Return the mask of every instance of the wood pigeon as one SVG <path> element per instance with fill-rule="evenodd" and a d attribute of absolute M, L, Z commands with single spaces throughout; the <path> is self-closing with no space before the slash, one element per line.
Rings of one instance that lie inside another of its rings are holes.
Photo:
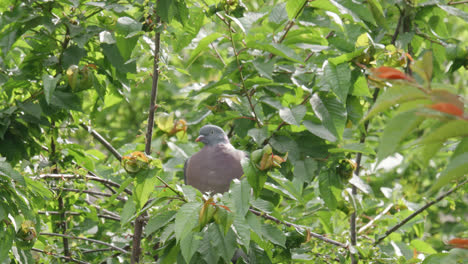
<path fill-rule="evenodd" d="M 243 174 L 243 170 L 241 164 L 241 160 L 246 156 L 244 152 L 236 149 L 231 145 L 223 129 L 214 125 L 205 125 L 200 129 L 199 136 L 195 141 L 204 143 L 204 147 L 185 162 L 184 169 L 184 177 L 185 183 L 198 189 L 202 192 L 208 192 L 221 193 L 226 192 L 229 188 L 230 184 L 233 179 L 240 178 Z"/>

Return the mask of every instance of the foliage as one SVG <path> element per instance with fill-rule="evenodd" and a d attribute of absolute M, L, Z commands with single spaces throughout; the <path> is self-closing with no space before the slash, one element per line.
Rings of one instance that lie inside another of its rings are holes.
<path fill-rule="evenodd" d="M 468 7 L 461 2 L 446 1 L 256 0 L 205 0 L 109 1 L 63 0 L 51 1 L 1 1 L 0 6 L 0 181 L 0 261 L 7 263 L 57 262 L 67 260 L 79 263 L 130 263 L 133 248 L 141 247 L 141 263 L 229 263 L 233 255 L 240 256 L 238 263 L 461 263 L 468 253 L 458 242 L 468 237 L 467 196 L 468 153 L 468 116 L 465 111 L 468 76 Z M 202 125 L 209 123 L 220 125 L 228 132 L 232 145 L 253 154 L 243 165 L 245 177 L 232 183 L 229 193 L 211 197 L 183 184 L 183 161 L 200 148 L 194 141 Z M 150 142 L 145 142 L 148 115 L 156 108 L 155 129 Z M 155 108 L 148 108 L 151 89 L 158 88 Z M 141 220 L 145 230 L 140 240 L 133 227 Z M 450 240 L 460 248 L 451 249 L 445 242 Z M 160 69 L 153 73 L 155 57 Z M 152 152 L 144 154 L 146 144 Z"/>

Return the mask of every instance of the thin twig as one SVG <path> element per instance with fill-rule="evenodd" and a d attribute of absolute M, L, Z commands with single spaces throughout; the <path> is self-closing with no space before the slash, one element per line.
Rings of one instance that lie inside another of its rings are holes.
<path fill-rule="evenodd" d="M 112 197 L 113 195 L 111 194 L 99 192 L 93 191 L 76 189 L 72 188 L 54 188 L 56 187 L 50 189 L 57 191 L 63 191 L 80 193 L 84 193 L 92 195 L 107 197 Z M 127 199 L 123 197 L 117 196 L 116 199 L 122 201 L 127 201 Z"/>
<path fill-rule="evenodd" d="M 376 217 L 370 221 L 364 226 L 359 229 L 358 232 L 359 233 L 361 233 L 371 226 L 372 226 L 374 222 L 378 220 L 384 215 L 392 208 L 394 204 L 392 203 L 391 203 Z"/>
<path fill-rule="evenodd" d="M 357 215 L 356 216 L 356 211 L 354 210 L 350 218 L 350 237 L 352 247 L 357 245 L 356 219 Z M 356 169 L 354 173 L 358 178 L 360 174 L 362 155 L 362 153 L 357 153 L 356 158 Z M 365 121 L 364 126 L 364 130 L 362 134 L 361 135 L 360 142 L 361 144 L 365 142 L 367 134 L 370 121 L 369 119 Z M 375 89 L 373 95 L 373 104 L 376 102 L 380 89 Z M 358 262 L 357 255 L 353 254 L 351 254 L 351 260 L 352 264 L 357 264 Z M 353 185 L 352 186 L 352 195 L 353 197 L 357 195 L 357 187 Z"/>
<path fill-rule="evenodd" d="M 83 254 L 87 254 L 99 252 L 112 251 L 114 250 L 111 248 L 103 248 L 105 249 L 101 249 L 85 250 L 80 252 Z"/>
<path fill-rule="evenodd" d="M 109 142 L 96 131 L 90 127 L 83 123 L 79 124 L 85 129 L 97 140 L 108 150 L 121 162 L 122 156 Z"/>
<path fill-rule="evenodd" d="M 120 216 L 117 214 L 101 207 L 98 205 L 88 200 L 85 200 L 86 203 L 92 206 L 97 209 L 97 210 L 106 214 L 108 215 L 100 215 L 98 216 L 103 216 L 103 218 L 106 218 L 118 221 L 120 221 Z"/>
<path fill-rule="evenodd" d="M 225 67 L 226 65 L 226 64 L 222 57 L 217 49 L 213 44 L 214 43 L 210 43 L 210 45 L 215 52 L 217 58 L 222 62 Z"/>
<path fill-rule="evenodd" d="M 59 179 L 63 178 L 64 179 L 78 179 L 82 178 L 86 180 L 90 180 L 102 183 L 103 184 L 107 184 L 114 187 L 119 188 L 121 187 L 121 185 L 110 180 L 101 178 L 96 176 L 87 175 L 85 176 L 76 174 L 43 174 L 36 177 L 32 177 L 36 179 L 38 178 L 41 179 L 45 179 L 50 178 L 55 179 L 59 178 Z M 127 194 L 132 195 L 132 191 L 125 188 L 124 190 Z"/>
<path fill-rule="evenodd" d="M 282 43 L 286 37 L 291 28 L 294 26 L 295 22 L 299 15 L 304 9 L 307 5 L 309 1 L 307 0 L 303 2 L 304 3 L 295 15 L 293 19 L 288 21 L 289 22 L 285 25 L 284 32 L 280 39 L 279 39 L 278 43 Z M 270 59 L 274 57 L 275 55 L 272 53 L 270 53 L 269 58 Z"/>
<path fill-rule="evenodd" d="M 401 221 L 401 222 L 397 224 L 387 231 L 386 231 L 384 235 L 377 240 L 374 244 L 375 247 L 377 245 L 392 233 L 394 232 L 413 218 L 427 209 L 431 206 L 439 202 L 449 195 L 451 194 L 460 188 L 467 183 L 468 183 L 468 178 L 463 181 L 448 191 L 440 195 L 433 201 L 427 203 L 409 216 Z"/>
<path fill-rule="evenodd" d="M 98 214 L 97 216 L 101 218 L 104 218 L 117 221 L 120 221 L 120 217 L 117 217 L 108 215 Z M 51 215 L 57 215 L 61 214 L 61 212 L 55 211 L 38 211 L 38 214 Z M 80 213 L 81 212 L 73 212 L 67 211 L 66 210 L 65 215 L 78 215 L 85 214 L 84 212 Z"/>
<path fill-rule="evenodd" d="M 255 108 L 252 102 L 250 92 L 249 94 L 249 89 L 246 87 L 243 73 L 242 69 L 243 67 L 239 58 L 239 54 L 236 47 L 233 37 L 233 32 L 229 29 L 231 29 L 231 21 L 228 21 L 228 24 L 231 43 L 236 60 L 239 72 L 242 85 L 242 89 L 245 94 L 247 99 L 253 115 L 258 126 L 261 127 L 262 125 L 255 111 Z"/>
<path fill-rule="evenodd" d="M 468 0 L 464 0 L 466 1 L 451 2 L 448 3 L 448 5 L 455 5 L 468 3 Z"/>
<path fill-rule="evenodd" d="M 395 44 L 397 38 L 399 33 L 399 30 L 401 26 L 402 22 L 404 18 L 404 10 L 401 10 L 398 5 L 396 5 L 400 12 L 400 14 L 395 31 L 392 37 L 391 43 L 394 44 Z"/>
<path fill-rule="evenodd" d="M 49 252 L 47 252 L 43 250 L 35 248 L 31 248 L 32 251 L 34 251 L 48 255 L 63 259 L 67 260 L 68 261 L 72 261 L 76 263 L 85 264 L 89 264 L 89 262 L 82 261 L 68 256 L 60 255 L 55 253 Z"/>
<path fill-rule="evenodd" d="M 41 232 L 40 235 L 51 236 L 63 237 L 72 239 L 81 240 L 82 240 L 98 244 L 104 245 L 113 249 L 121 252 L 125 254 L 128 254 L 129 252 L 123 249 L 113 245 L 109 243 L 98 240 L 82 237 L 77 237 L 77 236 L 54 233 L 51 233 Z"/>
<path fill-rule="evenodd" d="M 83 237 L 79 237 L 71 235 L 66 235 L 62 234 L 54 233 L 41 232 L 40 235 L 50 236 L 65 237 L 72 239 L 88 241 L 89 242 L 98 244 L 103 245 L 125 254 L 129 254 L 129 252 L 123 249 L 106 242 L 94 239 L 87 238 Z"/>
<path fill-rule="evenodd" d="M 154 116 L 156 108 L 156 103 L 158 90 L 159 78 L 160 73 L 159 70 L 160 53 L 161 35 L 160 28 L 162 25 L 160 17 L 156 14 L 155 25 L 156 23 L 155 32 L 155 40 L 154 38 L 155 45 L 153 65 L 153 78 L 150 102 L 149 107 L 146 138 L 145 147 L 145 153 L 149 156 L 151 153 L 151 147 L 153 131 L 154 121 Z M 140 259 L 141 249 L 141 239 L 145 222 L 144 219 L 146 215 L 146 212 L 144 212 L 135 219 L 134 226 L 133 238 L 132 243 L 132 247 L 131 264 L 138 263 Z M 162 180 L 159 176 L 158 180 Z M 159 7 L 159 0 L 157 2 Z"/>
<path fill-rule="evenodd" d="M 345 249 L 349 249 L 347 248 L 349 247 L 342 243 L 328 238 L 316 233 L 310 231 L 311 228 L 306 227 L 294 224 L 287 221 L 283 221 L 276 218 L 265 213 L 258 211 L 254 209 L 250 208 L 249 211 L 256 215 L 266 219 L 271 220 L 279 224 L 285 225 L 289 227 L 293 227 L 299 230 L 309 230 L 310 235 L 325 242 L 341 247 Z"/>

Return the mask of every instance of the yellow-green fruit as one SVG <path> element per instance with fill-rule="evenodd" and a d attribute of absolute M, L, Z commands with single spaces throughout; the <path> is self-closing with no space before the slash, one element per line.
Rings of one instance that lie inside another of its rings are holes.
<path fill-rule="evenodd" d="M 24 249 L 30 249 L 34 244 L 36 240 L 37 236 L 36 230 L 34 226 L 34 222 L 30 221 L 31 220 L 26 220 L 21 224 L 21 228 L 18 231 L 16 235 L 16 244 L 19 248 Z"/>

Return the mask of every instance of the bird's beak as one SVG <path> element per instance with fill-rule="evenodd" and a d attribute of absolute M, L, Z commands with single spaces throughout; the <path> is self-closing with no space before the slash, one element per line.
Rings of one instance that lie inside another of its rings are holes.
<path fill-rule="evenodd" d="M 205 136 L 200 135 L 200 136 L 196 138 L 195 142 L 197 142 L 201 141 L 204 137 Z"/>

